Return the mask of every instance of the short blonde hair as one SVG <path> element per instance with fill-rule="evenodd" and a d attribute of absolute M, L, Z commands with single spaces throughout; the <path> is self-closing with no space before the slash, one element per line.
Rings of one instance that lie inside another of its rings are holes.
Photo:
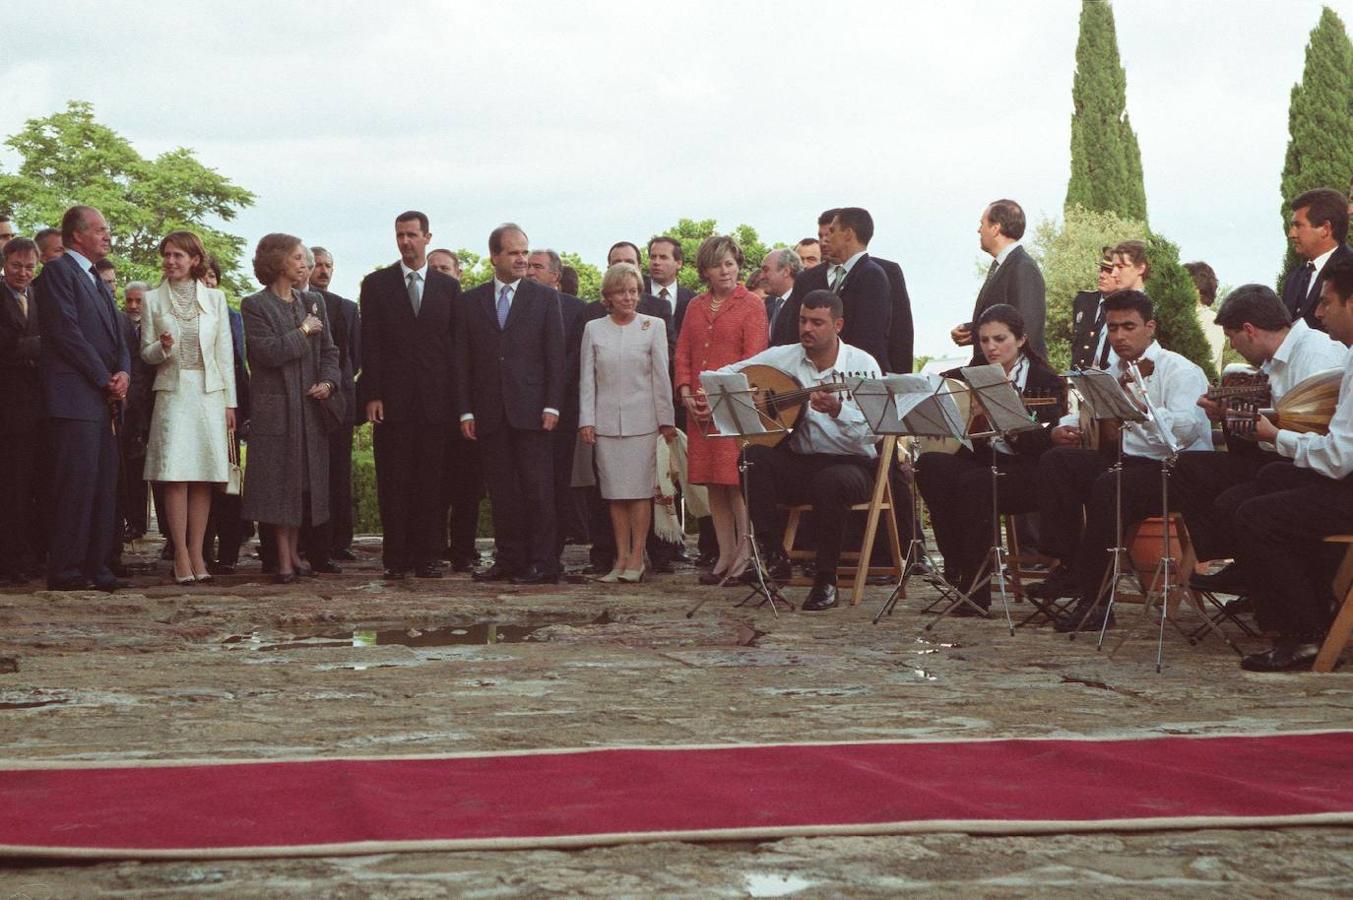
<path fill-rule="evenodd" d="M 744 256 L 741 249 L 732 237 L 724 235 L 715 235 L 704 240 L 699 247 L 697 254 L 697 272 L 702 282 L 707 282 L 707 271 L 717 265 L 725 254 L 730 254 L 737 264 L 740 270 L 744 263 Z"/>
<path fill-rule="evenodd" d="M 642 276 L 638 268 L 629 262 L 620 262 L 609 267 L 603 276 L 601 286 L 601 301 L 604 306 L 609 309 L 608 294 L 623 288 L 625 279 L 632 279 L 641 294 L 643 290 L 643 281 Z"/>

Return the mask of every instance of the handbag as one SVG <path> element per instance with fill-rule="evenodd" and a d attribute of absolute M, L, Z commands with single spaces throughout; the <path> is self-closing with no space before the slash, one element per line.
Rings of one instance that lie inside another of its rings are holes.
<path fill-rule="evenodd" d="M 334 388 L 327 399 L 317 401 L 321 410 L 324 429 L 326 433 L 333 433 L 347 426 L 347 420 L 346 399 L 338 388 Z"/>
<path fill-rule="evenodd" d="M 228 457 L 228 475 L 227 480 L 221 488 L 223 493 L 237 496 L 241 494 L 243 478 L 242 469 L 238 462 L 237 444 L 234 434 L 228 431 L 227 435 Z"/>

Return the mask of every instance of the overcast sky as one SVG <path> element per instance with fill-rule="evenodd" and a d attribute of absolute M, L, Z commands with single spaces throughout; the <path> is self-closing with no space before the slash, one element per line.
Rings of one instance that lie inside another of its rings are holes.
<path fill-rule="evenodd" d="M 430 214 L 435 244 L 483 251 L 488 231 L 504 219 L 521 223 L 535 246 L 571 250 L 600 265 L 614 240 L 644 241 L 684 216 L 753 225 L 767 243 L 811 234 L 821 208 L 865 205 L 877 221 L 873 252 L 902 263 L 917 317 L 917 354 L 946 354 L 948 328 L 969 316 L 977 286 L 977 220 L 986 202 L 1002 195 L 1020 200 L 1032 220 L 1060 215 L 1069 169 L 1069 124 L 1079 1 L 839 3 L 390 2 L 99 3 L 48 1 L 37 16 L 7 16 L 0 67 L 0 134 L 11 135 L 28 119 L 61 110 L 69 98 L 91 101 L 97 116 L 149 156 L 181 145 L 259 198 L 232 226 L 252 244 L 266 231 L 289 231 L 337 255 L 336 290 L 354 297 L 361 274 L 395 259 L 393 214 L 412 206 Z M 1207 259 L 1225 284 L 1273 280 L 1284 248 L 1278 184 L 1287 137 L 1287 102 L 1322 4 L 1312 0 L 1121 0 L 1114 5 L 1131 117 L 1141 145 L 1152 228 L 1177 242 L 1185 259 Z M 1353 21 L 1353 0 L 1330 0 L 1345 22 Z"/>

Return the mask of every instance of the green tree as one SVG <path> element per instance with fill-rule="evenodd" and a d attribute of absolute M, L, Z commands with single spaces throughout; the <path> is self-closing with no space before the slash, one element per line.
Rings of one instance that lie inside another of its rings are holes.
<path fill-rule="evenodd" d="M 601 271 L 595 266 L 583 261 L 579 253 L 564 251 L 559 254 L 564 265 L 572 266 L 579 274 L 579 298 L 589 301 L 600 299 Z M 462 268 L 461 287 L 466 290 L 488 282 L 493 276 L 491 261 L 487 256 L 482 257 L 472 251 L 461 248 L 455 251 L 460 260 Z"/>
<path fill-rule="evenodd" d="M 70 100 L 65 111 L 30 121 L 6 142 L 22 159 L 16 174 L 0 172 L 0 196 L 19 228 L 29 233 L 46 225 L 58 225 L 65 210 L 75 204 L 89 204 L 102 210 L 113 233 L 112 257 L 123 281 L 134 279 L 158 282 L 160 269 L 157 248 L 163 235 L 175 229 L 193 230 L 219 261 L 228 289 L 236 294 L 252 293 L 252 281 L 241 277 L 239 267 L 245 240 L 212 224 L 232 221 L 238 212 L 254 204 L 255 195 L 197 161 L 190 149 L 176 148 L 150 161 L 142 156 L 117 132 L 95 120 L 92 104 Z"/>
<path fill-rule="evenodd" d="M 1092 211 L 1112 212 L 1129 219 L 1147 223 L 1147 208 L 1139 146 L 1126 110 L 1126 76 L 1119 57 L 1112 6 L 1105 0 L 1082 0 L 1073 89 L 1074 112 L 1071 124 L 1071 172 L 1064 207 L 1069 210 L 1077 205 Z"/>
<path fill-rule="evenodd" d="M 1353 172 L 1353 46 L 1338 15 L 1326 6 L 1307 43 L 1303 79 L 1291 89 L 1289 110 L 1289 139 L 1281 181 L 1282 199 L 1282 228 L 1286 235 L 1291 213 L 1290 200 L 1305 191 L 1318 188 L 1342 189 Z M 1279 285 L 1298 261 L 1290 246 L 1285 254 Z"/>

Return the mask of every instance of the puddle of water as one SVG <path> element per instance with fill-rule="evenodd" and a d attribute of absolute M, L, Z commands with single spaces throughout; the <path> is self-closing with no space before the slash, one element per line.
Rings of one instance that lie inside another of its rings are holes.
<path fill-rule="evenodd" d="M 789 896 L 813 886 L 816 883 L 796 875 L 783 875 L 759 872 L 744 874 L 744 887 L 750 897 L 757 898 L 771 898 Z"/>
<path fill-rule="evenodd" d="M 924 669 L 913 669 L 913 674 L 918 680 L 925 681 L 937 681 L 939 677 Z"/>
<path fill-rule="evenodd" d="M 65 704 L 69 700 L 62 698 L 57 699 L 22 701 L 10 701 L 0 702 L 0 710 L 13 710 L 39 708 L 54 705 Z"/>
<path fill-rule="evenodd" d="M 266 639 L 258 632 L 227 637 L 221 643 L 232 648 L 241 648 L 264 652 L 301 649 L 367 647 L 375 646 L 440 647 L 472 645 L 476 646 L 534 641 L 536 632 L 555 625 L 602 625 L 614 622 L 608 611 L 587 622 L 559 622 L 529 625 L 483 623 L 427 629 L 410 628 L 392 629 L 363 629 L 341 632 L 322 632 L 306 635 L 287 636 L 282 639 Z"/>

